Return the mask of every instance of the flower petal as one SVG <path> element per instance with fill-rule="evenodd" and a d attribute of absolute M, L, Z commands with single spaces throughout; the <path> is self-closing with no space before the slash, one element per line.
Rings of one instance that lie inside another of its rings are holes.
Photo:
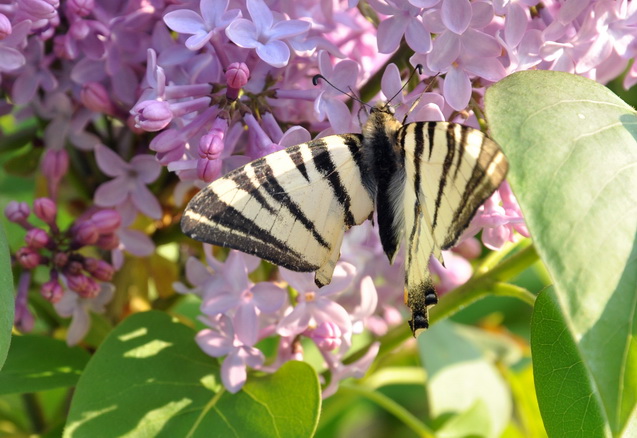
<path fill-rule="evenodd" d="M 154 156 L 144 154 L 140 155 L 136 155 L 131 161 L 130 164 L 137 174 L 140 181 L 148 184 L 155 181 L 161 172 L 161 165 L 156 160 Z"/>
<path fill-rule="evenodd" d="M 257 39 L 258 36 L 256 27 L 252 22 L 246 19 L 236 19 L 225 30 L 227 37 L 238 46 L 244 48 L 254 48 L 260 44 Z"/>
<path fill-rule="evenodd" d="M 96 205 L 104 207 L 110 207 L 119 205 L 125 201 L 129 194 L 129 189 L 128 180 L 124 177 L 118 177 L 100 185 L 96 190 L 94 196 L 94 201 Z"/>
<path fill-rule="evenodd" d="M 377 30 L 378 38 L 377 36 L 378 51 L 381 53 L 392 53 L 398 48 L 400 41 L 406 31 L 408 24 L 408 18 L 400 15 L 395 15 L 380 22 Z"/>
<path fill-rule="evenodd" d="M 265 313 L 271 313 L 277 311 L 284 305 L 287 295 L 283 289 L 273 283 L 267 282 L 260 282 L 251 288 L 251 292 L 253 293 L 253 300 L 259 310 Z"/>
<path fill-rule="evenodd" d="M 467 0 L 443 0 L 441 8 L 441 18 L 446 27 L 451 31 L 459 35 L 463 34 L 467 29 L 471 21 L 472 13 L 471 3 Z"/>
<path fill-rule="evenodd" d="M 290 53 L 289 47 L 283 42 L 276 40 L 272 40 L 265 44 L 261 44 L 256 47 L 256 53 L 262 60 L 274 67 L 285 67 L 289 61 Z"/>
<path fill-rule="evenodd" d="M 163 20 L 170 29 L 176 32 L 184 34 L 195 34 L 203 32 L 207 32 L 207 30 L 202 17 L 193 10 L 185 9 L 180 9 L 167 13 L 163 18 Z"/>
<path fill-rule="evenodd" d="M 446 75 L 443 87 L 444 96 L 448 104 L 454 109 L 458 111 L 465 109 L 469 102 L 472 90 L 470 80 L 467 74 L 461 69 L 454 67 L 449 69 Z"/>
<path fill-rule="evenodd" d="M 131 166 L 122 159 L 119 155 L 109 148 L 99 143 L 95 148 L 95 158 L 98 166 L 107 176 L 115 177 L 127 174 Z"/>
<path fill-rule="evenodd" d="M 160 219 L 162 215 L 162 211 L 160 203 L 151 191 L 146 186 L 142 181 L 135 180 L 134 188 L 131 192 L 131 198 L 133 203 L 138 210 L 144 214 L 154 219 Z"/>

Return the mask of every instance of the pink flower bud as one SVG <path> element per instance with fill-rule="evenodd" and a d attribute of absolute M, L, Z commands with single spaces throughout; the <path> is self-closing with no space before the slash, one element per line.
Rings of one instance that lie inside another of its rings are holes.
<path fill-rule="evenodd" d="M 321 350 L 327 351 L 331 351 L 337 348 L 341 345 L 341 330 L 334 322 L 322 322 L 319 326 L 310 333 L 310 336 Z"/>
<path fill-rule="evenodd" d="M 57 212 L 57 208 L 55 202 L 48 198 L 39 198 L 34 201 L 34 212 L 37 217 L 49 225 L 55 224 Z"/>
<path fill-rule="evenodd" d="M 62 177 L 67 173 L 69 165 L 69 159 L 68 152 L 64 149 L 55 150 L 53 149 L 48 149 L 45 153 L 42 162 L 42 172 L 49 182 L 49 184 L 53 183 L 57 184 Z"/>
<path fill-rule="evenodd" d="M 97 228 L 100 235 L 112 233 L 120 227 L 121 223 L 121 215 L 116 210 L 110 209 L 104 209 L 97 212 L 92 215 L 90 220 Z"/>
<path fill-rule="evenodd" d="M 67 264 L 69 259 L 69 257 L 68 253 L 62 252 L 57 252 L 52 256 L 54 266 L 60 269 L 64 268 Z"/>
<path fill-rule="evenodd" d="M 59 5 L 59 1 L 56 6 L 55 1 L 39 0 L 22 0 L 18 5 L 19 10 L 26 15 L 31 17 L 36 20 L 45 19 L 49 20 L 56 17 L 57 13 L 57 8 Z"/>
<path fill-rule="evenodd" d="M 82 274 L 76 275 L 66 275 L 68 285 L 70 289 L 78 293 L 81 297 L 88 298 L 95 298 L 98 294 L 100 289 L 98 284 L 92 279 Z"/>
<path fill-rule="evenodd" d="M 115 270 L 112 265 L 103 260 L 87 259 L 84 265 L 85 269 L 94 277 L 98 280 L 102 281 L 107 282 L 111 280 L 114 274 Z"/>
<path fill-rule="evenodd" d="M 85 221 L 80 223 L 77 227 L 74 227 L 74 241 L 81 245 L 92 245 L 98 242 L 100 234 L 97 228 L 92 221 Z"/>
<path fill-rule="evenodd" d="M 131 111 L 135 118 L 135 126 L 149 132 L 153 132 L 158 131 L 166 127 L 171 121 L 173 117 L 173 114 L 168 103 L 164 101 L 148 100 L 136 105 Z"/>
<path fill-rule="evenodd" d="M 27 233 L 25 237 L 25 241 L 28 247 L 35 249 L 39 249 L 45 247 L 51 241 L 49 236 L 47 232 L 39 228 L 31 228 Z"/>
<path fill-rule="evenodd" d="M 62 287 L 57 280 L 50 280 L 42 285 L 40 292 L 43 297 L 49 301 L 53 303 L 57 302 L 63 297 L 64 291 Z"/>
<path fill-rule="evenodd" d="M 16 253 L 16 258 L 19 264 L 26 269 L 33 269 L 38 266 L 41 260 L 40 254 L 33 249 L 28 247 L 21 247 Z"/>
<path fill-rule="evenodd" d="M 96 244 L 100 248 L 106 250 L 113 250 L 118 248 L 120 242 L 118 236 L 114 233 L 110 233 L 106 234 L 101 234 Z"/>
<path fill-rule="evenodd" d="M 197 177 L 202 180 L 208 183 L 213 181 L 220 176 L 221 172 L 222 165 L 222 161 L 218 159 L 214 160 L 209 160 L 205 158 L 201 158 L 197 160 Z"/>
<path fill-rule="evenodd" d="M 246 85 L 250 76 L 250 72 L 246 64 L 242 62 L 234 62 L 229 65 L 225 73 L 228 88 L 226 95 L 228 99 L 235 100 L 238 96 L 240 89 Z"/>
<path fill-rule="evenodd" d="M 10 20 L 3 14 L 0 13 L 0 40 L 4 39 L 12 33 L 12 28 Z"/>
<path fill-rule="evenodd" d="M 69 0 L 66 4 L 69 11 L 81 17 L 85 17 L 89 15 L 93 10 L 95 6 L 94 0 Z"/>
<path fill-rule="evenodd" d="M 112 115 L 115 113 L 114 106 L 106 89 L 101 83 L 95 82 L 88 82 L 83 87 L 80 94 L 80 98 L 83 104 L 91 111 Z"/>
<path fill-rule="evenodd" d="M 214 160 L 218 159 L 223 151 L 224 147 L 223 139 L 225 134 L 221 131 L 215 130 L 211 130 L 205 135 L 201 137 L 199 144 L 198 153 L 200 158 L 204 158 L 210 160 Z"/>
<path fill-rule="evenodd" d="M 84 267 L 82 262 L 81 262 L 77 260 L 70 260 L 65 267 L 65 274 L 70 275 L 77 275 L 81 274 Z"/>
<path fill-rule="evenodd" d="M 10 221 L 23 225 L 21 224 L 25 223 L 30 213 L 30 209 L 28 205 L 24 202 L 10 201 L 5 209 L 5 215 Z"/>

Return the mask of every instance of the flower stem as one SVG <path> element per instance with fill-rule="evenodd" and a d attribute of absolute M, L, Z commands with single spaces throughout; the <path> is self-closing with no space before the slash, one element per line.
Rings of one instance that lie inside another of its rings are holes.
<path fill-rule="evenodd" d="M 418 437 L 429 438 L 434 438 L 434 432 L 410 412 L 392 399 L 377 391 L 361 386 L 344 383 L 340 385 L 339 391 L 347 392 L 364 397 L 372 401 L 396 417 L 404 424 L 416 433 Z"/>

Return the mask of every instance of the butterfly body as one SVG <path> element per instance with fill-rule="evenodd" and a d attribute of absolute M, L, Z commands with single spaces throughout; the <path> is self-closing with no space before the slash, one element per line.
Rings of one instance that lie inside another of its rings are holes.
<path fill-rule="evenodd" d="M 344 232 L 352 226 L 360 224 L 376 213 L 381 241 L 385 253 L 392 263 L 402 239 L 406 241 L 405 300 L 412 312 L 411 328 L 415 335 L 428 327 L 428 308 L 437 303 L 437 297 L 428 268 L 429 259 L 432 254 L 442 262 L 441 251 L 454 245 L 479 207 L 493 192 L 505 177 L 508 165 L 498 146 L 479 131 L 462 125 L 444 122 L 419 122 L 402 125 L 385 106 L 375 106 L 361 134 L 334 135 L 285 149 L 254 161 L 225 175 L 202 190 L 188 204 L 181 222 L 183 233 L 197 240 L 243 251 L 295 271 L 316 272 L 315 282 L 320 285 L 328 284 L 339 256 Z"/>

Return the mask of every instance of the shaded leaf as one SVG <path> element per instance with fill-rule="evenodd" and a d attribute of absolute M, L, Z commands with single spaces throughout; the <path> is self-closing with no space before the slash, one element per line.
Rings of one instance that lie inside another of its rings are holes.
<path fill-rule="evenodd" d="M 578 419 L 600 434 L 619 436 L 637 428 L 637 344 L 634 339 L 637 328 L 637 117 L 633 109 L 603 86 L 588 79 L 564 73 L 543 71 L 528 71 L 511 75 L 489 89 L 486 96 L 486 112 L 494 139 L 501 145 L 510 163 L 508 178 L 524 212 L 526 221 L 539 253 L 555 283 L 554 306 L 563 312 L 563 325 L 551 325 L 556 332 L 532 327 L 535 334 L 533 354 L 536 360 L 547 352 L 538 350 L 550 339 L 560 343 L 554 347 L 566 351 L 575 348 L 585 372 L 561 382 L 563 391 L 577 393 L 580 387 L 589 387 L 600 396 L 589 401 L 600 404 L 577 412 L 588 417 Z M 563 416 L 572 402 L 568 399 L 543 398 L 549 393 L 543 390 L 561 370 L 556 368 L 553 374 L 547 372 L 536 377 L 540 407 L 547 431 L 563 430 L 569 420 Z M 546 324 L 547 319 L 535 317 L 534 321 Z"/>
<path fill-rule="evenodd" d="M 84 350 L 78 347 L 68 347 L 66 343 L 62 341 L 42 336 L 25 335 L 23 336 L 15 336 L 12 341 L 10 350 L 4 367 L 0 373 L 0 394 L 36 392 L 54 388 L 71 387 L 75 385 L 89 359 L 89 354 Z"/>
<path fill-rule="evenodd" d="M 39 164 L 41 156 L 44 150 L 43 148 L 30 148 L 19 154 L 14 156 L 6 161 L 3 166 L 5 171 L 9 174 L 17 176 L 32 176 Z"/>
<path fill-rule="evenodd" d="M 0 368 L 1 370 L 8 353 L 11 341 L 11 332 L 13 324 L 14 314 L 14 290 L 10 256 L 5 234 L 2 225 L 0 225 L 0 320 Z"/>
<path fill-rule="evenodd" d="M 204 354 L 194 342 L 195 331 L 160 312 L 152 311 L 132 315 L 115 328 L 100 347 L 88 365 L 77 386 L 64 436 L 98 436 L 107 429 L 110 436 L 151 436 L 184 437 L 188 436 L 259 437 L 265 436 L 296 437 L 311 436 L 316 427 L 320 405 L 320 389 L 316 373 L 309 365 L 301 362 L 288 362 L 274 375 L 250 376 L 243 390 L 233 395 L 224 390 L 221 384 L 217 361 Z"/>
<path fill-rule="evenodd" d="M 446 321 L 440 321 L 418 337 L 421 360 L 428 376 L 427 391 L 431 417 L 436 418 L 444 415 L 455 414 L 443 427 L 446 436 L 463 436 L 470 435 L 472 422 L 473 426 L 472 435 L 498 438 L 510 420 L 512 408 L 510 394 L 502 377 L 493 363 L 485 357 L 480 347 L 464 334 L 462 325 Z M 481 421 L 474 422 L 476 417 L 480 417 Z"/>

